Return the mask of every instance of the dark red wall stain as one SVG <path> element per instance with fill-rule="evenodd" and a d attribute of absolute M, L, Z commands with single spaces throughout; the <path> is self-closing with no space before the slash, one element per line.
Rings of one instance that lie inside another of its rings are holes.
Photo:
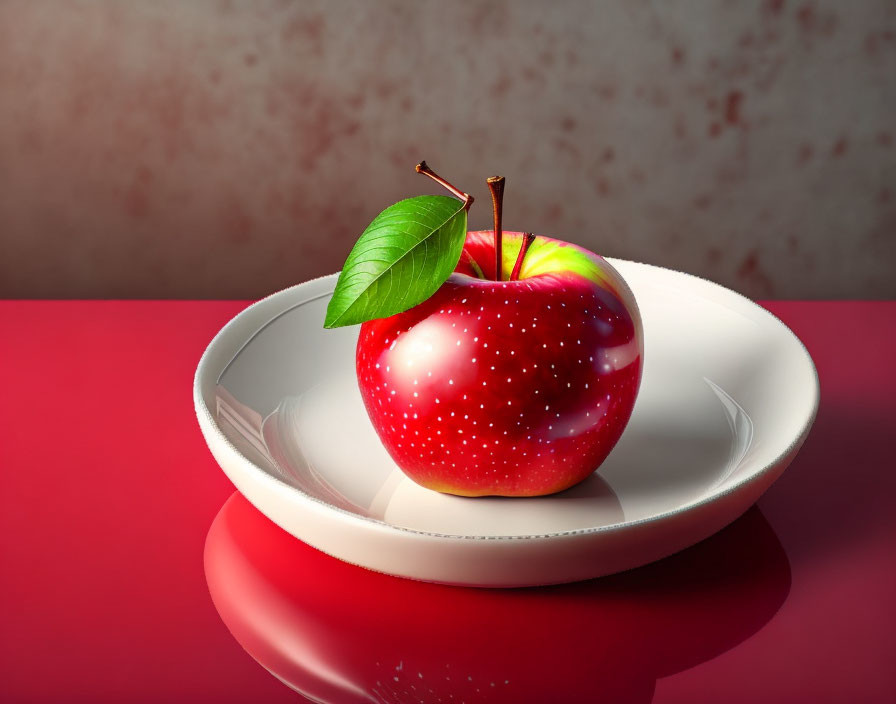
<path fill-rule="evenodd" d="M 684 49 L 677 47 L 673 47 L 671 53 L 671 62 L 674 67 L 678 67 L 682 66 L 685 60 L 686 55 Z"/>
<path fill-rule="evenodd" d="M 322 54 L 324 47 L 324 35 L 326 27 L 324 16 L 318 15 L 316 16 L 304 16 L 296 17 L 288 22 L 281 32 L 281 38 L 284 43 L 299 42 L 307 46 L 316 54 Z"/>
<path fill-rule="evenodd" d="M 848 141 L 846 137 L 840 137 L 835 143 L 832 148 L 831 153 L 832 157 L 840 157 L 846 153 L 848 146 Z"/>
<path fill-rule="evenodd" d="M 568 132 L 573 130 L 576 128 L 577 124 L 576 120 L 569 116 L 565 116 L 560 120 L 561 130 Z"/>
<path fill-rule="evenodd" d="M 867 34 L 864 40 L 863 45 L 864 52 L 871 58 L 877 58 L 879 45 L 878 42 L 878 37 L 876 33 L 872 32 L 872 33 Z"/>
<path fill-rule="evenodd" d="M 887 148 L 891 146 L 892 142 L 892 137 L 890 133 L 885 131 L 881 131 L 877 136 L 877 143 L 881 146 Z"/>
<path fill-rule="evenodd" d="M 815 9 L 813 3 L 806 3 L 798 8 L 795 14 L 796 19 L 800 27 L 803 31 L 808 32 L 813 29 L 815 22 Z"/>
<path fill-rule="evenodd" d="M 555 202 L 548 205 L 545 210 L 545 216 L 548 221 L 554 221 L 562 219 L 564 212 L 563 203 Z"/>
<path fill-rule="evenodd" d="M 693 199 L 693 204 L 696 209 L 701 210 L 705 210 L 711 205 L 712 201 L 711 197 L 707 194 L 701 194 Z"/>
<path fill-rule="evenodd" d="M 709 125 L 708 130 L 708 135 L 713 138 L 718 137 L 721 132 L 721 126 L 718 122 L 714 122 Z"/>
<path fill-rule="evenodd" d="M 878 53 L 882 43 L 888 43 L 893 42 L 896 37 L 896 32 L 889 30 L 885 30 L 881 32 L 872 32 L 866 35 L 863 44 L 863 48 L 865 52 L 870 58 L 875 59 L 878 57 Z"/>
<path fill-rule="evenodd" d="M 757 286 L 766 294 L 772 293 L 773 287 L 772 282 L 762 269 L 760 263 L 758 250 L 754 248 L 749 251 L 742 260 L 736 271 L 737 276 L 744 281 Z"/>
<path fill-rule="evenodd" d="M 615 157 L 615 153 L 612 147 L 607 147 L 604 151 L 600 159 L 605 163 L 610 163 L 614 161 Z"/>
<path fill-rule="evenodd" d="M 800 6 L 796 11 L 794 16 L 801 32 L 807 36 L 812 35 L 828 39 L 833 36 L 837 29 L 839 22 L 838 16 L 832 12 L 818 12 L 814 2 L 809 2 Z"/>
<path fill-rule="evenodd" d="M 892 191 L 888 188 L 884 187 L 878 192 L 876 200 L 879 205 L 885 205 L 891 202 L 892 196 Z"/>
<path fill-rule="evenodd" d="M 397 85 L 395 82 L 381 78 L 374 81 L 373 86 L 374 92 L 377 97 L 382 100 L 385 101 L 389 100 L 397 91 Z"/>
<path fill-rule="evenodd" d="M 596 86 L 594 90 L 602 99 L 608 102 L 612 102 L 617 98 L 618 90 L 616 86 L 612 84 L 601 84 Z"/>
<path fill-rule="evenodd" d="M 469 33 L 475 37 L 491 38 L 505 32 L 508 24 L 508 19 L 512 14 L 508 9 L 505 1 L 493 0 L 491 2 L 470 4 L 472 9 L 467 19 L 467 26 Z M 539 34 L 542 30 L 541 24 L 536 24 L 532 31 Z M 464 7 L 461 3 L 457 7 Z"/>
<path fill-rule="evenodd" d="M 565 152 L 571 156 L 576 161 L 580 161 L 581 155 L 580 148 L 578 143 L 574 143 L 562 138 L 557 138 L 552 141 L 552 143 L 555 149 L 559 152 Z"/>
<path fill-rule="evenodd" d="M 762 10 L 769 15 L 774 16 L 780 16 L 785 4 L 785 0 L 767 0 L 763 3 Z"/>
<path fill-rule="evenodd" d="M 811 144 L 805 143 L 800 146 L 797 155 L 796 161 L 798 165 L 805 165 L 813 158 L 814 152 L 814 148 Z"/>
<path fill-rule="evenodd" d="M 512 78 L 507 74 L 502 72 L 490 87 L 490 90 L 493 96 L 498 97 L 506 96 L 512 86 Z"/>
<path fill-rule="evenodd" d="M 243 56 L 244 63 L 248 67 L 253 67 L 257 64 L 258 60 L 258 56 L 253 53 L 249 53 Z"/>
<path fill-rule="evenodd" d="M 740 91 L 733 91 L 726 96 L 725 107 L 725 121 L 730 125 L 736 125 L 740 123 L 740 113 L 744 96 Z"/>

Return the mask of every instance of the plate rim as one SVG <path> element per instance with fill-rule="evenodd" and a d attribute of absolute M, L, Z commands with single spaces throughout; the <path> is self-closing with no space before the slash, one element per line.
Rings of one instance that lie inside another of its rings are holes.
<path fill-rule="evenodd" d="M 647 517 L 600 526 L 547 533 L 507 535 L 465 535 L 428 531 L 400 526 L 381 519 L 356 513 L 329 503 L 298 488 L 260 467 L 238 450 L 220 428 L 202 395 L 202 384 L 206 376 L 213 376 L 216 384 L 220 374 L 209 374 L 210 359 L 215 350 L 245 315 L 273 299 L 286 296 L 300 287 L 337 279 L 339 272 L 316 277 L 271 293 L 241 310 L 216 333 L 201 356 L 195 372 L 193 385 L 194 407 L 202 433 L 210 432 L 239 463 L 264 482 L 272 482 L 275 488 L 317 507 L 336 513 L 363 526 L 398 533 L 451 541 L 540 541 L 619 532 L 683 515 L 720 501 L 744 488 L 757 482 L 784 462 L 800 448 L 816 419 L 820 401 L 820 381 L 815 363 L 802 340 L 776 315 L 746 296 L 703 277 L 666 267 L 629 260 L 604 257 L 614 268 L 618 262 L 658 270 L 693 279 L 703 285 L 719 290 L 765 315 L 782 329 L 798 347 L 812 375 L 812 408 L 804 424 L 785 449 L 763 466 L 719 491 L 713 491 L 701 498 Z M 227 368 L 252 337 L 243 341 L 221 371 Z M 256 329 L 253 335 L 285 312 L 281 310 Z M 303 305 L 329 293 L 315 294 L 293 306 Z"/>

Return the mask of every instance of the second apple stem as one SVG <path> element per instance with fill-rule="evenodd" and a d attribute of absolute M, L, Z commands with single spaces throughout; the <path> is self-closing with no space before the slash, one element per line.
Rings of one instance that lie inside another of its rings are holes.
<path fill-rule="evenodd" d="M 494 221 L 495 268 L 495 281 L 501 281 L 502 277 L 502 216 L 503 196 L 505 181 L 504 176 L 494 176 L 487 179 L 487 183 L 491 193 L 493 203 Z"/>
<path fill-rule="evenodd" d="M 523 234 L 523 239 L 518 256 L 509 279 L 511 281 L 518 281 L 524 259 L 529 248 L 536 236 L 532 233 L 528 232 Z"/>

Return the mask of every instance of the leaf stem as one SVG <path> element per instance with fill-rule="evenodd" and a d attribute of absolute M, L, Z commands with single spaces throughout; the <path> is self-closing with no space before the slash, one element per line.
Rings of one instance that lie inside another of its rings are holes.
<path fill-rule="evenodd" d="M 525 256 L 530 246 L 535 238 L 535 234 L 528 232 L 523 234 L 523 241 L 509 280 L 514 281 L 518 280 L 519 276 Z"/>
<path fill-rule="evenodd" d="M 444 187 L 456 197 L 463 201 L 464 209 L 468 211 L 474 200 L 473 196 L 462 191 L 454 186 L 434 172 L 424 161 L 420 161 L 415 168 L 417 173 L 424 174 Z"/>
<path fill-rule="evenodd" d="M 502 220 L 503 198 L 505 179 L 503 176 L 494 176 L 487 179 L 487 183 L 490 190 L 493 203 L 494 223 L 495 261 L 495 281 L 500 281 L 502 277 Z"/>

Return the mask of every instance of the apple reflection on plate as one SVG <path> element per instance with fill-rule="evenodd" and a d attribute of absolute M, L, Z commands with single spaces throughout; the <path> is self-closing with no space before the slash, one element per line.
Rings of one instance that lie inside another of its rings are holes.
<path fill-rule="evenodd" d="M 657 679 L 695 667 L 729 650 L 761 629 L 781 607 L 791 587 L 788 558 L 770 525 L 755 507 L 726 529 L 686 551 L 636 570 L 585 582 L 550 587 L 498 590 L 452 587 L 397 578 L 352 566 L 307 546 L 272 523 L 236 492 L 224 505 L 210 528 L 205 549 L 205 571 L 212 599 L 228 629 L 248 653 L 276 677 L 312 701 L 330 704 L 436 702 L 650 702 Z"/>

